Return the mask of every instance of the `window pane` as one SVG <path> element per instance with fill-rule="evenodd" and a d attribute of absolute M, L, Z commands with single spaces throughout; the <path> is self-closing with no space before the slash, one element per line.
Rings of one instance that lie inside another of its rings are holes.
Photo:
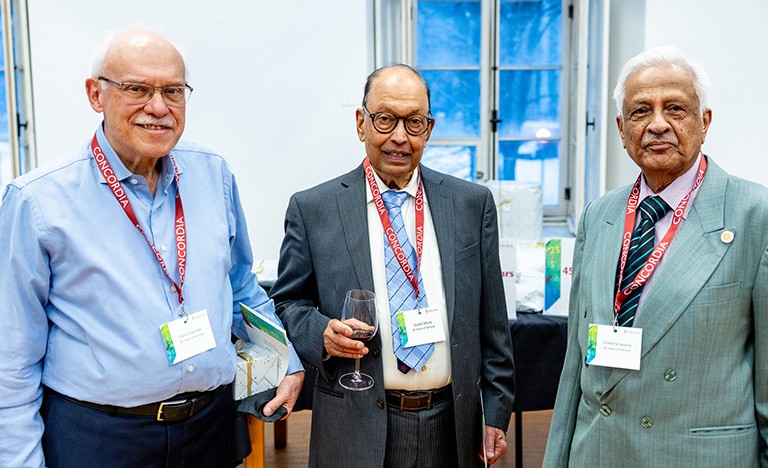
<path fill-rule="evenodd" d="M 421 67 L 440 66 L 480 66 L 481 28 L 481 4 L 479 0 L 473 1 L 423 1 L 418 1 L 418 16 L 416 37 L 417 45 L 417 66 Z"/>
<path fill-rule="evenodd" d="M 7 141 L 9 140 L 9 129 L 7 105 L 6 96 L 6 91 L 5 72 L 0 71 L 0 140 Z"/>
<path fill-rule="evenodd" d="M 502 66 L 518 65 L 525 66 L 560 66 L 562 51 L 562 0 L 502 0 L 500 14 L 500 62 Z"/>
<path fill-rule="evenodd" d="M 422 157 L 422 161 L 427 167 L 465 180 L 474 181 L 476 146 L 427 146 Z"/>
<path fill-rule="evenodd" d="M 542 196 L 544 205 L 557 205 L 559 201 L 560 162 L 558 155 L 558 149 L 559 141 L 548 141 L 531 140 L 527 141 L 504 141 L 499 143 L 498 174 L 498 180 L 512 180 L 542 185 Z"/>
<path fill-rule="evenodd" d="M 0 194 L 1 196 L 6 184 L 12 180 L 13 174 L 12 158 L 9 140 L 9 128 L 5 90 L 6 89 L 5 80 L 5 73 L 0 70 Z M 0 56 L 4 55 L 0 52 Z"/>
<path fill-rule="evenodd" d="M 438 138 L 479 137 L 480 129 L 480 71 L 464 71 L 459 70 L 455 71 L 420 71 L 429 84 L 431 95 L 431 111 L 436 121 L 432 136 Z"/>
<path fill-rule="evenodd" d="M 500 71 L 499 104 L 499 117 L 502 121 L 499 126 L 499 135 L 503 138 L 560 138 L 560 80 L 561 72 L 557 70 L 529 70 L 521 71 Z"/>

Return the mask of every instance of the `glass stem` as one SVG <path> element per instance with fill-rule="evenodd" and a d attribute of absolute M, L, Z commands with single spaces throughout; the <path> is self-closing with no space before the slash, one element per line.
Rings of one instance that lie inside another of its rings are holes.
<path fill-rule="evenodd" d="M 354 376 L 354 380 L 357 381 L 361 381 L 360 363 L 360 359 L 356 357 Z"/>

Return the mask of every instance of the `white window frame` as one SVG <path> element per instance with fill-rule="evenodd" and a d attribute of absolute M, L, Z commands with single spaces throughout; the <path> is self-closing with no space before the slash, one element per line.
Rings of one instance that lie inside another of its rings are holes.
<path fill-rule="evenodd" d="M 560 103 L 562 119 L 559 152 L 561 159 L 560 174 L 561 204 L 556 207 L 544 207 L 545 224 L 567 224 L 573 233 L 577 221 L 587 202 L 603 194 L 605 190 L 605 156 L 606 152 L 605 119 L 608 96 L 607 89 L 607 43 L 609 8 L 610 0 L 563 0 L 563 48 Z M 491 96 L 499 71 L 492 72 L 493 52 L 498 50 L 498 21 L 491 22 L 493 11 L 498 5 L 497 0 L 482 0 L 482 22 L 491 25 L 483 35 L 481 45 L 481 126 L 479 139 L 431 139 L 431 145 L 477 145 L 476 163 L 477 181 L 495 179 L 497 175 L 496 155 L 498 134 L 490 132 L 491 111 L 498 108 L 498 96 Z M 418 0 L 374 0 L 374 23 L 375 67 L 398 62 L 411 64 L 416 63 L 413 50 Z M 495 48 L 489 47 L 491 39 L 497 41 Z M 594 132 L 597 137 L 587 138 L 588 132 Z M 588 63 L 597 65 L 588 70 Z M 587 45 L 598 44 L 588 50 Z"/>
<path fill-rule="evenodd" d="M 29 66 L 31 62 L 29 42 L 27 2 L 23 0 L 1 0 L 2 14 L 4 68 L 5 74 L 6 96 L 9 130 L 9 139 L 12 161 L 12 177 L 18 177 L 25 170 L 31 169 L 37 165 L 34 124 L 32 87 Z M 19 137 L 21 127 L 24 127 L 23 138 Z"/>

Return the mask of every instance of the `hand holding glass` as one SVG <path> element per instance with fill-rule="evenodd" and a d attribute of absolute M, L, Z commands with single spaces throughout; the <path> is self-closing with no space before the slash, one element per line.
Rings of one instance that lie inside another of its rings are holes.
<path fill-rule="evenodd" d="M 376 334 L 378 325 L 374 293 L 367 290 L 349 290 L 346 295 L 342 313 L 342 322 L 353 329 L 353 334 L 349 337 L 363 342 L 370 340 Z M 374 383 L 373 378 L 360 372 L 360 359 L 356 358 L 354 373 L 343 374 L 339 380 L 340 385 L 348 390 L 359 391 L 370 389 Z"/>

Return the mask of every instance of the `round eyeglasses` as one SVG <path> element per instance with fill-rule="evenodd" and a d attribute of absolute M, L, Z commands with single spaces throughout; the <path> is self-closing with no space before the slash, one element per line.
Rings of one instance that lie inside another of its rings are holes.
<path fill-rule="evenodd" d="M 362 109 L 365 114 L 371 118 L 373 126 L 379 133 L 386 134 L 393 132 L 401 119 L 404 123 L 404 126 L 407 133 L 413 136 L 419 136 L 425 133 L 428 129 L 430 124 L 434 119 L 428 116 L 415 114 L 410 116 L 404 117 L 397 116 L 391 113 L 385 112 L 370 113 L 364 105 Z"/>
<path fill-rule="evenodd" d="M 167 106 L 174 107 L 183 107 L 189 99 L 194 88 L 186 84 L 181 86 L 157 87 L 145 84 L 125 82 L 121 83 L 99 75 L 98 80 L 107 82 L 117 87 L 126 99 L 129 104 L 144 104 L 150 101 L 156 91 L 160 91 L 162 97 Z"/>

